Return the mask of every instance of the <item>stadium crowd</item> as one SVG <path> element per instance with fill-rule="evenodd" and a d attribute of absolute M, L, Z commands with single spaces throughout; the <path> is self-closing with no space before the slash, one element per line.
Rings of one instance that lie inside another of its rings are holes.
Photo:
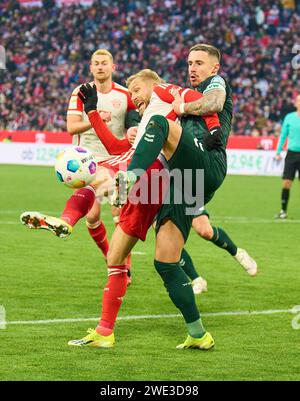
<path fill-rule="evenodd" d="M 234 135 L 278 135 L 282 119 L 286 113 L 293 110 L 293 99 L 300 90 L 300 47 L 300 0 L 117 0 L 107 0 L 95 1 L 91 7 L 73 6 L 58 8 L 53 0 L 44 0 L 44 7 L 20 7 L 16 0 L 7 0 L 0 3 L 0 43 L 6 50 L 6 70 L 0 70 L 0 129 L 62 131 L 66 129 L 66 109 L 71 92 L 79 83 L 87 81 L 89 76 L 89 57 L 98 48 L 107 48 L 113 53 L 117 67 L 114 79 L 123 85 L 127 76 L 143 68 L 152 68 L 167 81 L 188 86 L 186 57 L 188 49 L 196 43 L 205 42 L 219 47 L 223 54 L 221 75 L 227 77 L 234 91 L 234 105 L 235 115 L 233 129 Z"/>

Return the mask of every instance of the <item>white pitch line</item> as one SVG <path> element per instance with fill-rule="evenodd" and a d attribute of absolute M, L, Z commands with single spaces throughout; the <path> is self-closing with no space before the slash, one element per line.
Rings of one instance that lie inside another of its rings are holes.
<path fill-rule="evenodd" d="M 0 217 L 1 215 L 2 214 L 15 214 L 19 215 L 25 211 L 26 210 L 1 210 L 0 213 Z M 39 212 L 49 214 L 53 215 L 52 214 L 56 215 L 57 213 L 57 215 L 61 213 L 62 212 L 58 210 L 56 211 L 41 211 Z"/>
<path fill-rule="evenodd" d="M 213 216 L 213 221 L 215 221 L 236 224 L 299 224 L 300 220 L 296 219 L 292 220 L 292 219 L 283 220 L 256 218 L 235 217 L 233 216 L 223 216 L 216 217 L 218 216 Z M 5 225 L 9 225 L 20 224 L 19 220 L 17 217 L 16 220 L 10 221 L 12 220 L 2 220 L 1 219 L 0 224 Z M 107 221 L 106 224 L 111 225 L 109 224 L 114 224 L 113 221 Z M 1 212 L 0 215 L 1 217 Z"/>
<path fill-rule="evenodd" d="M 201 316 L 207 317 L 230 316 L 240 316 L 263 315 L 268 315 L 284 313 L 296 313 L 293 309 L 277 309 L 273 310 L 249 311 L 237 311 L 211 312 L 201 314 Z M 1 322 L 7 325 L 38 325 L 45 324 L 68 323 L 83 322 L 94 321 L 98 321 L 100 317 L 92 317 L 90 318 L 71 318 L 59 319 L 37 320 L 25 320 L 11 321 Z M 179 314 L 161 314 L 159 315 L 136 315 L 122 316 L 117 318 L 118 321 L 127 320 L 155 319 L 161 319 L 176 318 L 182 316 Z"/>
<path fill-rule="evenodd" d="M 263 223 L 273 223 L 277 224 L 294 223 L 300 223 L 300 219 L 289 219 L 285 220 L 275 219 L 270 219 L 254 217 L 234 216 L 213 216 L 212 219 L 215 220 L 222 221 L 226 221 L 236 223 L 256 223 L 254 224 Z"/>

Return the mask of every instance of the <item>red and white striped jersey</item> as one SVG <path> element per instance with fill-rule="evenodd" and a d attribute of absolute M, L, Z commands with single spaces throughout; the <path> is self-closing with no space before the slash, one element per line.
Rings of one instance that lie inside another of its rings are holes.
<path fill-rule="evenodd" d="M 174 97 L 172 91 L 176 88 L 184 101 L 185 102 L 190 102 L 199 99 L 203 94 L 190 89 L 184 89 L 176 85 L 165 83 L 167 84 L 160 84 L 155 86 L 149 104 L 145 110 L 141 121 L 138 127 L 137 135 L 134 144 L 130 150 L 109 160 L 107 163 L 112 166 L 119 166 L 119 169 L 125 170 L 129 164 L 136 148 L 145 131 L 147 125 L 151 117 L 155 115 L 161 115 L 173 121 L 179 122 L 177 114 L 173 111 L 172 104 Z"/>
<path fill-rule="evenodd" d="M 127 88 L 126 88 L 114 82 L 113 81 L 111 90 L 109 92 L 105 93 L 98 92 L 98 99 L 97 108 L 98 110 L 111 112 L 112 119 L 107 125 L 113 134 L 120 139 L 124 137 L 125 119 L 126 114 L 129 110 L 136 109 L 129 95 Z M 80 145 L 87 148 L 93 152 L 97 158 L 98 161 L 106 160 L 112 157 L 107 151 L 93 129 L 92 128 L 81 134 L 77 135 L 73 135 L 73 145 Z M 73 90 L 70 100 L 67 115 L 77 115 L 82 116 L 83 121 L 89 121 L 84 109 L 83 104 L 78 95 L 81 84 Z"/>

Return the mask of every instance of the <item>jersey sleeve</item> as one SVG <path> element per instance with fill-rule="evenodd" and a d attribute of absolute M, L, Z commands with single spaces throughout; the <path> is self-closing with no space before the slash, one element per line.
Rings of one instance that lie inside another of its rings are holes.
<path fill-rule="evenodd" d="M 179 92 L 182 98 L 186 103 L 191 102 L 198 100 L 203 97 L 203 94 L 197 91 L 190 89 L 184 89 Z"/>
<path fill-rule="evenodd" d="M 179 92 L 183 90 L 180 86 L 175 85 L 165 83 L 167 84 L 159 84 L 155 86 L 153 92 L 164 102 L 170 104 L 174 101 L 174 97 L 172 93 L 172 90 L 177 89 Z"/>
<path fill-rule="evenodd" d="M 287 115 L 284 119 L 283 124 L 281 130 L 280 137 L 278 142 L 277 149 L 276 153 L 278 154 L 282 151 L 285 141 L 288 136 L 289 132 L 289 116 Z"/>
<path fill-rule="evenodd" d="M 204 96 L 203 95 L 202 93 L 191 89 L 185 89 L 181 92 L 181 96 L 186 103 L 195 101 L 200 99 Z M 220 127 L 220 123 L 219 118 L 217 113 L 214 113 L 210 115 L 203 115 L 202 118 L 205 122 L 209 131 L 210 131 L 215 128 Z"/>
<path fill-rule="evenodd" d="M 76 88 L 72 93 L 71 97 L 70 98 L 67 113 L 67 115 L 78 115 L 82 116 L 84 108 L 83 107 L 83 103 L 79 97 L 78 96 L 79 88 Z"/>
<path fill-rule="evenodd" d="M 226 85 L 225 81 L 221 76 L 217 75 L 215 76 L 214 76 L 203 90 L 202 93 L 205 94 L 211 91 L 212 90 L 216 90 L 216 89 L 224 91 L 225 94 L 226 92 Z"/>
<path fill-rule="evenodd" d="M 177 90 L 179 94 L 185 102 L 190 102 L 195 101 L 203 97 L 202 93 L 199 92 L 188 88 L 183 88 L 179 86 L 171 84 L 159 84 L 161 85 L 156 85 L 154 89 L 154 93 L 164 102 L 171 104 L 174 100 L 173 90 Z"/>
<path fill-rule="evenodd" d="M 88 117 L 91 124 L 94 129 L 96 134 L 107 150 L 109 154 L 114 155 L 118 155 L 129 150 L 132 147 L 127 138 L 119 139 L 113 135 L 113 133 L 109 130 L 107 126 L 102 120 L 97 110 L 92 112 L 88 113 Z"/>

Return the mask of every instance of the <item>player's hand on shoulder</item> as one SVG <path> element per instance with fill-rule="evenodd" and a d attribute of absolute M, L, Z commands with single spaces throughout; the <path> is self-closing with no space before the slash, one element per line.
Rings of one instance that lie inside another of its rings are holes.
<path fill-rule="evenodd" d="M 183 115 L 180 105 L 183 104 L 184 104 L 184 102 L 182 98 L 179 93 L 179 90 L 175 88 L 172 88 L 170 91 L 170 93 L 174 96 L 174 100 L 172 103 L 172 107 L 175 113 L 179 116 Z"/>
<path fill-rule="evenodd" d="M 78 93 L 78 96 L 83 103 L 84 105 L 84 109 L 85 113 L 87 113 L 94 110 L 97 110 L 97 104 L 98 100 L 97 91 L 95 84 L 91 85 L 88 82 L 87 84 L 81 85 L 80 89 Z"/>
<path fill-rule="evenodd" d="M 126 136 L 130 144 L 133 145 L 134 142 L 137 134 L 138 127 L 130 127 L 127 131 Z"/>

